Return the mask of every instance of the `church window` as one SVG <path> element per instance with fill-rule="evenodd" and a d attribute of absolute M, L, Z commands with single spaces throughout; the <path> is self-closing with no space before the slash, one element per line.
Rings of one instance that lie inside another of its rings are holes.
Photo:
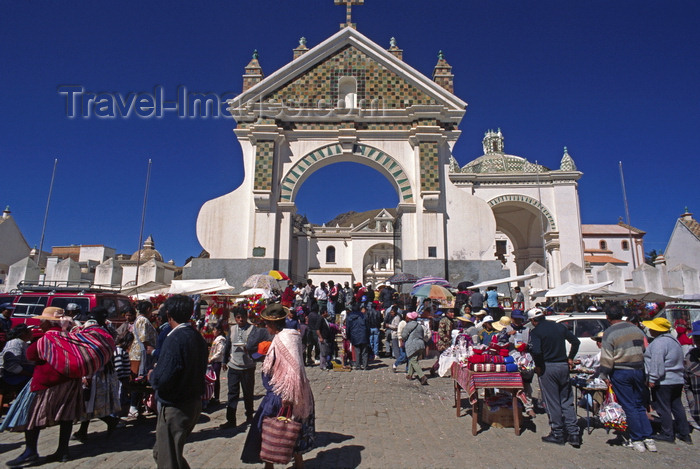
<path fill-rule="evenodd" d="M 339 108 L 342 104 L 346 109 L 352 109 L 357 107 L 357 81 L 355 77 L 343 76 L 338 81 Z"/>
<path fill-rule="evenodd" d="M 602 239 L 599 243 L 599 248 L 602 250 L 607 250 L 607 242 L 603 240 Z"/>
<path fill-rule="evenodd" d="M 624 240 L 621 243 L 621 245 L 622 249 L 626 251 L 629 250 L 629 245 L 628 241 Z"/>
<path fill-rule="evenodd" d="M 437 247 L 433 246 L 429 246 L 428 249 L 428 257 L 431 258 L 436 258 L 437 256 Z"/>
<path fill-rule="evenodd" d="M 326 248 L 326 263 L 335 263 L 336 261 L 336 251 L 334 246 L 330 246 Z"/>

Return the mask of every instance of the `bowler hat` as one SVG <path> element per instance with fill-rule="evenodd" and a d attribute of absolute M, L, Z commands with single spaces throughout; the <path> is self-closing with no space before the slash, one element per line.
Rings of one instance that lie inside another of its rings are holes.
<path fill-rule="evenodd" d="M 289 309 L 285 307 L 278 303 L 276 303 L 266 307 L 262 312 L 260 316 L 264 320 L 269 321 L 273 321 L 284 320 L 288 314 Z"/>
<path fill-rule="evenodd" d="M 42 315 L 34 316 L 34 319 L 56 321 L 60 321 L 62 317 L 66 315 L 63 309 L 58 307 L 47 307 L 42 311 Z"/>

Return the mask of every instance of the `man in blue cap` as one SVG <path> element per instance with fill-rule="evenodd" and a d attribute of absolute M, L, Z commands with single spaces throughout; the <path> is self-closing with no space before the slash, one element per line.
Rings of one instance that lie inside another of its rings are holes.
<path fill-rule="evenodd" d="M 12 327 L 12 323 L 11 318 L 12 312 L 15 308 L 11 303 L 7 302 L 0 305 L 0 332 L 8 332 Z"/>

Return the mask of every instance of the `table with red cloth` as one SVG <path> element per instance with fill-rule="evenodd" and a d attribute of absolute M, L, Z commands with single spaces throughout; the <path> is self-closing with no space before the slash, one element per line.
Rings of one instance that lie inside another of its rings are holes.
<path fill-rule="evenodd" d="M 467 391 L 472 407 L 472 434 L 477 435 L 477 425 L 479 418 L 479 408 L 478 389 L 506 389 L 512 391 L 513 401 L 513 412 L 515 432 L 516 436 L 520 434 L 520 413 L 517 401 L 517 396 L 518 392 L 522 392 L 524 387 L 521 374 L 518 372 L 478 372 L 472 371 L 465 365 L 456 362 L 451 365 L 451 372 L 454 383 L 455 403 L 457 417 L 461 417 L 461 389 Z"/>

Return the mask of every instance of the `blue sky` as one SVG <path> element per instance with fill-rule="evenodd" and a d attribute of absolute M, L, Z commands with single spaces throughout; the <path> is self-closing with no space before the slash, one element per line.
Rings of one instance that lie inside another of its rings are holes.
<path fill-rule="evenodd" d="M 145 232 L 153 235 L 160 253 L 179 264 L 201 250 L 194 230 L 199 207 L 206 201 L 235 189 L 243 179 L 242 162 L 231 119 L 179 119 L 175 113 L 165 113 L 162 118 L 67 119 L 66 98 L 57 91 L 60 85 L 78 85 L 91 92 L 150 93 L 161 85 L 167 101 L 175 99 L 179 85 L 191 91 L 239 94 L 243 70 L 255 48 L 267 76 L 288 62 L 301 35 L 311 48 L 337 31 L 345 11 L 330 0 L 248 0 L 73 2 L 6 0 L 0 3 L 0 159 L 3 179 L 0 205 L 9 205 L 29 244 L 38 246 L 54 157 L 59 161 L 44 246 L 102 243 L 128 253 L 136 251 L 148 157 L 154 161 Z M 624 213 L 617 161 L 624 164 L 632 224 L 646 231 L 645 248 L 663 250 L 676 220 L 686 206 L 700 215 L 697 152 L 700 146 L 700 4 L 695 1 L 594 0 L 582 2 L 503 0 L 368 0 L 353 12 L 360 32 L 387 48 L 393 35 L 404 52 L 404 61 L 430 76 L 441 49 L 454 70 L 456 94 L 469 104 L 454 155 L 462 166 L 480 155 L 484 130 L 500 127 L 505 134 L 505 151 L 556 169 L 566 145 L 584 175 L 579 185 L 583 223 L 615 223 Z M 389 182 L 373 170 L 349 163 L 333 165 L 314 174 L 304 184 L 297 199 L 298 210 L 315 222 L 325 222 L 339 212 L 393 206 L 398 200 Z"/>

